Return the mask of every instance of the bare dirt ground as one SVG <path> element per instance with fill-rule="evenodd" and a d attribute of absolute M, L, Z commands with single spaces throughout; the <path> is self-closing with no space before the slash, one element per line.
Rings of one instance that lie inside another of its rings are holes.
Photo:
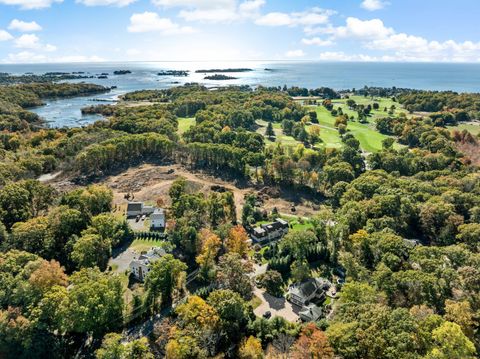
<path fill-rule="evenodd" d="M 114 194 L 114 205 L 123 207 L 128 201 L 123 197 L 128 193 L 135 195 L 133 200 L 155 204 L 158 199 L 162 199 L 166 208 L 171 204 L 168 192 L 173 182 L 179 177 L 186 178 L 190 191 L 208 194 L 213 191 L 211 186 L 221 186 L 233 193 L 237 210 L 237 218 L 241 218 L 241 213 L 244 203 L 244 196 L 250 193 L 259 193 L 263 199 L 263 209 L 270 211 L 275 207 L 282 214 L 303 216 L 307 217 L 313 215 L 318 207 L 312 199 L 308 200 L 305 196 L 292 190 L 287 191 L 263 186 L 243 185 L 221 179 L 202 172 L 194 172 L 178 164 L 167 165 L 143 164 L 128 169 L 118 174 L 108 176 L 97 183 L 110 187 Z M 75 185 L 64 176 L 59 176 L 46 181 L 60 192 L 64 192 L 80 187 Z M 293 204 L 296 208 L 295 214 L 290 211 Z"/>

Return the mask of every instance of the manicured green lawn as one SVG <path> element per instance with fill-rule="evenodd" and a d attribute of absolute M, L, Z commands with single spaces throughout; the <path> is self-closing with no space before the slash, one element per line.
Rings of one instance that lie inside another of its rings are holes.
<path fill-rule="evenodd" d="M 160 247 L 166 242 L 159 240 L 150 240 L 136 239 L 131 243 L 130 248 L 131 249 L 138 251 L 138 252 L 147 251 L 153 247 Z"/>
<path fill-rule="evenodd" d="M 195 124 L 195 118 L 178 118 L 178 134 L 180 134 L 180 135 L 187 131 L 189 128 Z"/>

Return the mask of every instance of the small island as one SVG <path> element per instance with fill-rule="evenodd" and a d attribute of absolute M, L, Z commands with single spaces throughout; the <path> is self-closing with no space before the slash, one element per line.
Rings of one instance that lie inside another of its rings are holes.
<path fill-rule="evenodd" d="M 234 80 L 238 78 L 234 77 L 221 74 L 213 74 L 215 75 L 210 75 L 203 78 L 206 80 Z"/>
<path fill-rule="evenodd" d="M 115 75 L 123 75 L 129 74 L 133 73 L 129 70 L 116 70 L 112 73 Z"/>
<path fill-rule="evenodd" d="M 225 69 L 202 69 L 194 71 L 197 73 L 232 73 L 249 72 L 253 71 L 253 69 L 247 68 L 229 68 Z"/>
<path fill-rule="evenodd" d="M 185 77 L 189 75 L 189 71 L 187 70 L 163 70 L 156 74 L 159 76 L 166 76 L 181 77 Z"/>

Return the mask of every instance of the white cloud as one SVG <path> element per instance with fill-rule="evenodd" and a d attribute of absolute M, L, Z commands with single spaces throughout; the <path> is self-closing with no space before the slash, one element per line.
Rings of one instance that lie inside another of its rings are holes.
<path fill-rule="evenodd" d="M 104 59 L 95 55 L 91 56 L 77 55 L 71 55 L 55 57 L 47 57 L 46 55 L 33 52 L 29 51 L 23 51 L 21 52 L 8 54 L 6 58 L 1 62 L 6 63 L 60 63 L 83 62 L 98 62 L 105 61 Z"/>
<path fill-rule="evenodd" d="M 234 6 L 237 0 L 152 0 L 152 3 L 157 6 L 170 7 L 185 7 L 203 9 L 222 8 Z"/>
<path fill-rule="evenodd" d="M 329 26 L 322 29 L 317 29 L 318 32 L 331 35 L 335 38 L 351 38 L 371 40 L 379 38 L 384 38 L 390 35 L 394 34 L 394 30 L 385 26 L 382 20 L 378 19 L 366 20 L 362 20 L 352 17 L 348 17 L 346 20 L 346 25 L 337 27 Z"/>
<path fill-rule="evenodd" d="M 130 5 L 130 4 L 135 2 L 138 0 L 76 0 L 76 3 L 84 4 L 83 5 L 92 7 L 95 6 L 113 6 L 122 7 Z"/>
<path fill-rule="evenodd" d="M 236 0 L 196 1 L 189 1 L 182 0 L 173 4 L 168 0 L 152 0 L 156 3 L 160 2 L 165 6 L 172 6 L 183 7 L 179 14 L 180 17 L 187 21 L 193 21 L 215 23 L 242 21 L 248 19 L 254 19 L 259 17 L 261 7 L 265 4 L 265 0 L 247 0 L 240 3 Z"/>
<path fill-rule="evenodd" d="M 286 57 L 293 58 L 304 57 L 306 55 L 303 50 L 299 49 L 297 50 L 291 50 L 286 52 L 285 55 Z"/>
<path fill-rule="evenodd" d="M 309 10 L 302 12 L 285 13 L 279 12 L 272 12 L 258 18 L 255 22 L 257 25 L 266 26 L 288 26 L 292 27 L 297 26 L 301 26 L 308 27 L 318 25 L 324 25 L 328 23 L 331 16 L 335 14 L 335 11 L 323 9 L 316 7 Z"/>
<path fill-rule="evenodd" d="M 15 40 L 15 46 L 19 48 L 24 48 L 31 49 L 38 48 L 40 41 L 39 43 L 40 40 L 38 36 L 34 34 L 24 34 Z"/>
<path fill-rule="evenodd" d="M 39 37 L 37 35 L 33 34 L 25 34 L 15 39 L 15 47 L 25 49 L 33 49 L 45 51 L 49 52 L 56 51 L 57 48 L 53 45 L 49 44 L 42 44 Z"/>
<path fill-rule="evenodd" d="M 420 36 L 411 35 L 404 33 L 398 33 L 392 28 L 385 26 L 382 20 L 378 19 L 366 20 L 361 20 L 357 18 L 349 17 L 346 21 L 346 26 L 335 27 L 330 25 L 323 28 L 317 28 L 315 32 L 330 35 L 330 41 L 342 39 L 358 41 L 362 47 L 366 49 L 381 52 L 384 54 L 378 57 L 373 57 L 362 55 L 347 55 L 341 52 L 326 52 L 321 55 L 321 59 L 337 60 L 342 61 L 369 61 L 373 58 L 379 61 L 415 61 L 466 62 L 477 62 L 480 56 L 480 42 L 475 43 L 471 41 L 458 42 L 451 40 L 441 42 L 429 40 Z M 314 38 L 301 41 L 305 44 L 315 43 Z"/>
<path fill-rule="evenodd" d="M 334 44 L 334 42 L 330 39 L 325 40 L 318 37 L 313 37 L 315 38 L 304 38 L 302 39 L 302 43 L 306 45 L 327 46 L 335 45 Z"/>
<path fill-rule="evenodd" d="M 173 22 L 168 18 L 161 18 L 157 13 L 151 12 L 145 12 L 143 13 L 136 13 L 131 16 L 130 20 L 130 24 L 128 27 L 128 31 L 134 33 L 154 32 L 158 32 L 166 35 L 173 34 L 182 34 L 195 32 L 193 28 L 186 26 L 181 26 Z"/>
<path fill-rule="evenodd" d="M 8 29 L 12 30 L 16 30 L 22 32 L 32 32 L 41 31 L 42 27 L 37 23 L 35 21 L 27 22 L 21 20 L 15 19 L 13 19 L 10 23 Z"/>
<path fill-rule="evenodd" d="M 13 36 L 11 34 L 4 30 L 0 30 L 0 41 L 5 41 L 12 40 L 13 38 Z"/>
<path fill-rule="evenodd" d="M 62 0 L 0 0 L 0 4 L 10 5 L 14 5 L 19 6 L 23 9 L 27 10 L 36 9 L 48 8 L 49 7 L 54 3 L 60 3 L 64 1 Z"/>
<path fill-rule="evenodd" d="M 361 3 L 361 7 L 369 11 L 373 11 L 383 9 L 387 4 L 388 6 L 388 2 L 381 0 L 365 0 Z"/>
<path fill-rule="evenodd" d="M 13 54 L 13 53 L 8 54 L 7 59 L 6 57 L 5 62 L 14 63 L 22 63 L 41 62 L 45 62 L 47 58 L 46 57 L 45 55 L 40 54 L 36 54 L 32 52 L 27 51 L 23 51 L 18 53 Z"/>
<path fill-rule="evenodd" d="M 346 54 L 343 52 L 324 52 L 319 55 L 319 60 L 324 61 L 360 61 L 364 62 L 371 61 L 369 62 L 375 61 L 379 61 L 381 60 L 377 57 L 366 55 L 360 54 L 350 55 Z"/>

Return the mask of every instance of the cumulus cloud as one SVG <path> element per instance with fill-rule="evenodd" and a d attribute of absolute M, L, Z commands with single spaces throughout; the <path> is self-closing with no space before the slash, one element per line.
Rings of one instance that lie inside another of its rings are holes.
<path fill-rule="evenodd" d="M 387 5 L 388 5 L 388 2 L 381 0 L 365 0 L 361 3 L 361 7 L 369 11 L 374 11 L 382 9 Z"/>
<path fill-rule="evenodd" d="M 328 52 L 322 54 L 321 59 L 337 60 L 342 61 L 371 61 L 375 59 L 379 61 L 453 61 L 460 62 L 477 61 L 480 57 L 480 42 L 475 43 L 471 41 L 457 42 L 452 40 L 442 41 L 429 40 L 420 36 L 397 32 L 392 28 L 385 26 L 382 20 L 378 19 L 366 20 L 361 20 L 357 18 L 348 17 L 344 26 L 335 27 L 331 25 L 316 30 L 317 32 L 330 36 L 329 40 L 333 41 L 341 39 L 359 41 L 363 48 L 385 53 L 379 57 L 372 57 L 361 55 L 350 56 L 340 52 Z M 306 43 L 304 38 L 303 44 L 308 44 L 316 42 L 312 39 L 307 39 Z"/>
<path fill-rule="evenodd" d="M 10 23 L 8 29 L 12 30 L 16 30 L 22 32 L 32 32 L 41 31 L 42 27 L 37 23 L 35 21 L 27 22 L 21 20 L 15 19 L 13 19 Z"/>
<path fill-rule="evenodd" d="M 4 30 L 0 30 L 0 41 L 5 41 L 12 40 L 13 38 L 13 36 L 11 34 Z"/>
<path fill-rule="evenodd" d="M 304 57 L 306 55 L 303 50 L 299 49 L 297 50 L 291 50 L 286 52 L 285 55 L 286 57 L 293 58 Z"/>
<path fill-rule="evenodd" d="M 40 39 L 37 35 L 33 34 L 25 34 L 15 39 L 15 47 L 25 49 L 33 49 L 51 52 L 56 50 L 56 46 L 49 44 L 45 44 L 41 43 Z"/>
<path fill-rule="evenodd" d="M 266 26 L 291 26 L 289 27 L 301 26 L 308 27 L 317 25 L 323 25 L 328 23 L 331 16 L 335 14 L 335 11 L 323 9 L 316 7 L 309 10 L 302 12 L 285 13 L 281 12 L 274 12 L 268 13 L 258 18 L 255 22 L 257 25 Z"/>
<path fill-rule="evenodd" d="M 318 37 L 313 37 L 315 38 L 304 38 L 302 39 L 302 43 L 306 45 L 326 46 L 330 46 L 334 44 L 334 42 L 330 39 L 322 39 Z"/>
<path fill-rule="evenodd" d="M 27 10 L 36 9 L 48 8 L 49 7 L 54 3 L 60 3 L 64 1 L 62 0 L 0 0 L 0 4 L 19 6 L 23 9 Z"/>
<path fill-rule="evenodd" d="M 76 0 L 76 3 L 79 3 L 89 7 L 98 6 L 113 6 L 122 7 L 130 5 L 130 4 L 135 2 L 138 0 Z"/>
<path fill-rule="evenodd" d="M 176 34 L 181 34 L 190 33 L 194 32 L 194 29 L 188 26 L 180 26 L 179 24 L 172 22 L 172 20 L 168 18 L 161 18 L 157 13 L 151 12 L 145 12 L 143 13 L 136 13 L 131 16 L 130 20 L 130 24 L 128 27 L 128 31 L 133 33 L 156 32 L 161 33 L 165 35 Z"/>

